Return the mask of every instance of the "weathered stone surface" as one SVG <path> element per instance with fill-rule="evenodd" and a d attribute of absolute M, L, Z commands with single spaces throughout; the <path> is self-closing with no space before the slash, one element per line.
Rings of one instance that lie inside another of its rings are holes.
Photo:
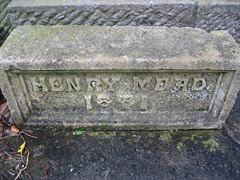
<path fill-rule="evenodd" d="M 240 144 L 240 117 L 239 119 L 240 115 L 240 92 L 239 92 L 236 100 L 232 110 L 227 120 L 227 122 L 224 126 L 228 133 L 234 140 Z"/>
<path fill-rule="evenodd" d="M 138 25 L 177 27 L 197 27 L 207 31 L 224 30 L 228 30 L 237 42 L 240 43 L 240 0 L 232 0 L 228 1 L 224 0 L 199 0 L 195 1 L 187 0 L 170 0 L 172 1 L 156 0 L 151 1 L 143 0 L 133 0 L 129 1 L 125 0 L 112 1 L 100 0 L 27 0 L 13 0 L 8 8 L 12 23 L 14 27 L 22 25 L 104 25 L 108 26 L 117 25 L 127 25 L 140 26 Z"/>
<path fill-rule="evenodd" d="M 11 23 L 9 17 L 7 13 L 7 6 L 10 2 L 10 0 L 0 0 L 0 47 L 1 45 L 9 33 L 9 32 L 11 29 Z"/>
<path fill-rule="evenodd" d="M 209 32 L 211 31 L 222 30 L 228 30 L 229 32 L 239 44 L 240 42 L 240 1 L 232 2 L 227 2 L 219 3 L 207 1 L 208 2 L 200 2 L 198 5 L 197 15 L 196 18 L 195 27 L 197 27 L 205 30 Z"/>
<path fill-rule="evenodd" d="M 191 19 L 194 9 L 194 4 L 191 0 L 181 1 L 176 0 L 169 2 L 161 0 L 155 0 L 151 1 L 143 0 L 123 0 L 117 1 L 113 0 L 109 1 L 103 0 L 56 0 L 46 0 L 42 1 L 36 0 L 13 0 L 8 8 L 11 20 L 14 27 L 22 25 L 103 25 L 107 26 L 118 25 L 138 25 L 173 26 L 184 27 L 191 23 Z"/>
<path fill-rule="evenodd" d="M 109 27 L 105 26 L 99 27 L 73 26 L 54 26 L 48 27 L 40 26 L 26 27 L 16 28 L 3 45 L 0 53 L 1 77 L 0 87 L 8 100 L 13 116 L 20 123 L 24 122 L 30 125 L 54 125 L 109 126 L 130 129 L 157 129 L 221 128 L 229 113 L 239 90 L 239 48 L 230 35 L 225 31 L 219 31 L 211 33 L 207 33 L 200 29 L 182 28 L 147 27 Z"/>

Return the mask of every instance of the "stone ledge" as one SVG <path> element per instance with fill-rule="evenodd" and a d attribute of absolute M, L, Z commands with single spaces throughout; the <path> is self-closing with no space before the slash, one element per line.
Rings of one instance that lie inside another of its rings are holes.
<path fill-rule="evenodd" d="M 0 85 L 4 94 L 8 100 L 11 111 L 17 122 L 32 125 L 83 126 L 109 126 L 127 129 L 176 129 L 221 128 L 225 122 L 233 105 L 239 90 L 239 48 L 231 36 L 225 31 L 220 31 L 208 33 L 200 29 L 155 27 L 120 27 L 94 26 L 90 27 L 82 26 L 25 26 L 15 29 L 3 45 L 0 51 L 0 58 L 1 78 Z"/>

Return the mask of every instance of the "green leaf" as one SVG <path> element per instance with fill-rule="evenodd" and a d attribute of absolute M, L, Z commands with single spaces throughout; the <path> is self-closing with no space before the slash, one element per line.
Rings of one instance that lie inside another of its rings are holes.
<path fill-rule="evenodd" d="M 79 135 L 85 132 L 84 130 L 78 130 L 74 132 L 76 133 L 74 134 Z"/>

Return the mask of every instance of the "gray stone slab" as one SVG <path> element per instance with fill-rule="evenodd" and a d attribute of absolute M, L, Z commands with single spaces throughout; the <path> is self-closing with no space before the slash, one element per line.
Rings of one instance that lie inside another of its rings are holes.
<path fill-rule="evenodd" d="M 24 26 L 15 29 L 3 45 L 0 51 L 0 59 L 1 77 L 0 86 L 9 103 L 12 114 L 16 121 L 28 125 L 90 126 L 95 127 L 107 126 L 122 129 L 176 129 L 221 128 L 229 114 L 239 90 L 239 48 L 231 36 L 225 31 L 220 31 L 209 33 L 199 29 L 183 28 L 149 27 L 142 26 L 138 27 L 76 26 Z"/>

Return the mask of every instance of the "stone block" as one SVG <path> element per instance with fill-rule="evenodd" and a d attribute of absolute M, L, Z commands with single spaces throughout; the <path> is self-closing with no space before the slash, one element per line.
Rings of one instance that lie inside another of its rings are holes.
<path fill-rule="evenodd" d="M 123 129 L 204 129 L 221 128 L 227 118 L 237 96 L 240 82 L 239 74 L 240 56 L 239 47 L 232 37 L 225 31 L 219 31 L 208 33 L 200 29 L 133 26 L 47 26 L 22 26 L 14 30 L 3 45 L 0 51 L 0 86 L 9 104 L 13 117 L 18 124 L 35 125 L 97 127 L 103 127 Z"/>

